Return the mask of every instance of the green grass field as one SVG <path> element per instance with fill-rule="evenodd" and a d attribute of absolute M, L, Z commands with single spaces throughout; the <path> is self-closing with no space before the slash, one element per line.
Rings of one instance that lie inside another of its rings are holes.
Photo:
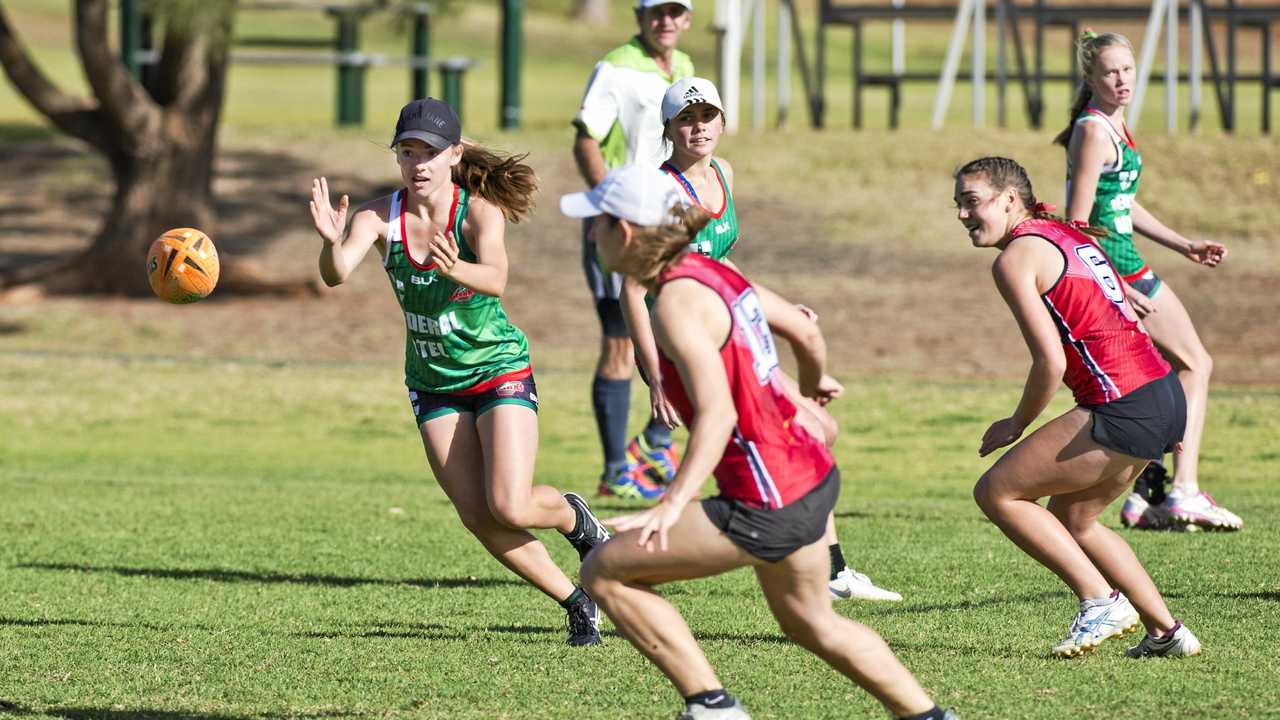
<path fill-rule="evenodd" d="M 0 355 L 0 497 L 0 714 L 71 718 L 267 717 L 598 718 L 670 716 L 679 700 L 658 672 L 612 631 L 597 650 L 565 647 L 560 609 L 506 572 L 464 531 L 426 469 L 393 366 L 256 362 L 33 352 Z M 1119 641 L 1082 660 L 1063 662 L 1046 657 L 1074 613 L 1074 600 L 1057 580 L 1021 553 L 980 515 L 968 491 L 987 463 L 974 452 L 982 429 L 1017 400 L 1015 383 L 926 383 L 876 379 L 855 383 L 833 409 L 843 427 L 837 450 L 846 481 L 836 517 L 850 561 L 907 598 L 901 605 L 844 602 L 837 610 L 879 630 L 939 701 L 960 707 L 965 718 L 1262 717 L 1275 713 L 1280 642 L 1271 630 L 1280 618 L 1280 588 L 1274 569 L 1280 534 L 1271 522 L 1280 505 L 1266 489 L 1277 465 L 1280 392 L 1227 389 L 1214 393 L 1203 473 L 1249 524 L 1239 534 L 1126 534 L 1179 614 L 1200 634 L 1206 653 L 1189 661 L 1127 661 Z M 685 614 L 728 687 L 742 695 L 756 718 L 882 717 L 872 698 L 784 640 L 769 616 L 749 571 L 671 586 L 665 592 Z M 585 373 L 549 371 L 539 378 L 544 402 L 538 479 L 580 493 L 592 489 L 596 448 L 584 395 Z M 577 557 L 557 535 L 544 538 L 561 566 L 573 568 Z M 628 508 L 614 500 L 597 504 L 605 516 Z"/>
<path fill-rule="evenodd" d="M 350 286 L 317 300 L 220 297 L 190 308 L 111 298 L 0 299 L 0 716 L 80 720 L 380 718 L 671 718 L 680 701 L 663 677 L 610 628 L 602 648 L 568 649 L 560 609 L 499 566 L 464 530 L 430 475 L 406 404 L 400 371 L 401 323 L 375 263 L 365 262 Z M 1237 535 L 1124 532 L 1178 614 L 1201 636 L 1205 655 L 1189 661 L 1127 661 L 1120 641 L 1081 661 L 1048 658 L 1076 609 L 1069 591 L 982 518 L 969 490 L 991 461 L 976 457 L 981 432 L 1016 405 L 1027 354 L 980 258 L 955 230 L 949 170 L 983 152 L 1009 153 L 1028 165 L 1044 198 L 1059 200 L 1063 156 L 1013 112 L 1012 131 L 969 130 L 967 87 L 957 88 L 945 133 L 925 132 L 933 87 L 909 89 L 902 132 L 849 132 L 849 32 L 830 37 L 829 131 L 806 131 L 798 104 L 791 129 L 726 137 L 746 240 L 735 258 L 755 277 L 819 309 L 847 395 L 831 407 L 842 427 L 836 449 L 845 482 L 837 522 L 849 562 L 907 598 L 901 605 L 841 602 L 838 611 L 878 629 L 939 701 L 972 718 L 1254 718 L 1280 715 L 1280 533 L 1273 481 L 1280 472 L 1280 240 L 1275 188 L 1280 146 L 1257 133 L 1256 93 L 1241 90 L 1240 133 L 1164 136 L 1158 86 L 1143 113 L 1144 204 L 1177 229 L 1230 243 L 1231 261 L 1209 274 L 1158 250 L 1161 274 L 1177 286 L 1217 363 L 1201 468 L 1206 487 L 1247 522 Z M 466 80 L 467 134 L 509 150 L 528 151 L 543 184 L 536 217 L 508 235 L 515 271 L 505 304 L 531 339 L 542 404 L 537 480 L 592 496 L 600 457 L 587 392 L 598 332 L 579 279 L 576 226 L 555 214 L 555 197 L 580 186 L 569 156 L 570 120 L 592 62 L 630 32 L 619 1 L 610 28 L 583 32 L 563 19 L 569 0 L 531 0 L 526 17 L 525 131 L 497 132 L 496 5 L 462 1 L 435 25 L 437 55 L 468 54 L 482 61 Z M 248 254 L 285 276 L 313 271 L 317 245 L 304 210 L 309 177 L 324 172 L 358 202 L 396 177 L 382 147 L 408 88 L 407 70 L 372 70 L 365 126 L 333 130 L 333 70 L 232 67 L 218 169 L 220 252 Z M 780 635 L 748 571 L 667 587 L 722 677 L 757 718 L 884 718 L 876 702 Z M 21 154 L 26 172 L 0 175 L 0 256 L 42 256 L 83 246 L 110 194 L 105 163 L 48 130 L 5 83 L 0 83 L 0 161 Z M 70 43 L 66 0 L 4 0 L 4 9 L 47 73 L 74 92 L 85 85 Z M 325 36 L 332 28 L 318 13 L 245 13 L 238 33 Z M 911 70 L 940 64 L 946 29 L 908 31 Z M 399 54 L 408 41 L 384 20 L 366 24 L 365 50 Z M 707 75 L 714 55 L 707 14 L 698 15 L 686 46 Z M 887 67 L 887 30 L 868 30 L 870 62 Z M 572 572 L 577 555 L 553 532 L 544 536 L 555 559 Z M 867 126 L 884 127 L 884 93 L 868 93 Z M 1068 88 L 1050 89 L 1049 127 L 1066 111 Z M 1066 41 L 1050 35 L 1049 69 L 1065 68 Z M 600 515 L 617 515 L 637 506 L 602 500 Z M 1042 420 L 1070 405 L 1065 390 Z M 637 382 L 633 428 L 645 406 Z M 814 3 L 803 1 L 808 39 Z M 1118 503 L 1103 518 L 1116 527 Z"/>

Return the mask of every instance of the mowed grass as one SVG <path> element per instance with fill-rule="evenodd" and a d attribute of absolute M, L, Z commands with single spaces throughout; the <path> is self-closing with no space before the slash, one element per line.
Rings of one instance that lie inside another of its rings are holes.
<path fill-rule="evenodd" d="M 394 365 L 280 363 L 115 355 L 6 353 L 0 364 L 0 714 L 68 718 L 265 717 L 593 718 L 670 717 L 680 704 L 664 678 L 611 629 L 599 649 L 567 648 L 560 608 L 499 566 L 462 527 L 427 471 Z M 1270 486 L 1280 464 L 1280 393 L 1265 388 L 1214 392 L 1202 476 L 1216 494 L 1247 519 L 1239 534 L 1159 534 L 1122 531 L 1206 649 L 1201 659 L 1127 661 L 1120 641 L 1081 661 L 1052 661 L 1046 650 L 1066 630 L 1076 603 L 1062 585 L 982 519 L 968 492 L 988 463 L 975 455 L 982 430 L 1016 403 L 1017 383 L 938 383 L 877 379 L 854 381 L 833 408 L 843 427 L 837 450 L 845 480 L 837 521 L 850 562 L 907 597 L 901 605 L 844 602 L 836 609 L 879 630 L 940 703 L 957 706 L 966 718 L 1263 717 L 1280 703 L 1274 680 L 1280 670 L 1280 584 L 1274 571 L 1280 533 L 1270 521 L 1280 509 Z M 872 698 L 781 637 L 748 570 L 671 586 L 663 590 L 689 621 L 721 677 L 758 718 L 883 717 Z M 598 461 L 583 372 L 547 371 L 538 377 L 543 404 L 537 480 L 590 495 Z M 562 568 L 576 568 L 576 554 L 552 531 L 541 536 Z M 618 514 L 632 505 L 601 501 L 601 515 Z M 1066 409 L 1070 398 L 1060 393 L 1051 411 Z"/>

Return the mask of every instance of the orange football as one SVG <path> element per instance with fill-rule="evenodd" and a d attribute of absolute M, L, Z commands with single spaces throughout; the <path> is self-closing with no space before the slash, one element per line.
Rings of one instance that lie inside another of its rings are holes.
<path fill-rule="evenodd" d="M 167 231 L 151 245 L 147 258 L 147 273 L 151 288 L 158 297 L 170 303 L 183 304 L 195 302 L 208 296 L 213 290 L 219 278 L 220 265 L 217 252 L 210 238 L 202 231 L 192 228 L 176 228 Z"/>

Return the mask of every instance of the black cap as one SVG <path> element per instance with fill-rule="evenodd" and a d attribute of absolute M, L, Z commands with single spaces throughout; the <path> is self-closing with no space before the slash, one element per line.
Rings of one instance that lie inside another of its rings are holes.
<path fill-rule="evenodd" d="M 445 103 L 435 98 L 426 98 L 413 101 L 403 107 L 400 113 L 391 147 L 406 139 L 416 139 L 442 150 L 459 143 L 461 139 L 460 121 L 454 110 Z"/>

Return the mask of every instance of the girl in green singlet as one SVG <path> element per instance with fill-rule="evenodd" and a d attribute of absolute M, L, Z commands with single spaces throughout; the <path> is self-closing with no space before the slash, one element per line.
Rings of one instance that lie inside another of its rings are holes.
<path fill-rule="evenodd" d="M 328 286 L 340 285 L 375 245 L 406 321 L 406 381 L 410 402 L 432 471 L 466 528 L 504 565 L 562 605 L 567 613 L 570 645 L 591 645 L 600 642 L 598 608 L 552 560 L 546 548 L 528 529 L 556 528 L 583 557 L 608 537 L 581 497 L 532 482 L 537 445 L 537 398 L 525 335 L 509 321 L 500 303 L 509 276 L 504 237 L 506 221 L 520 222 L 530 212 L 537 179 L 521 157 L 503 157 L 462 140 L 459 119 L 446 103 L 430 98 L 409 103 L 401 111 L 392 143 L 404 188 L 358 207 L 344 239 L 349 200 L 344 194 L 335 210 L 331 205 L 326 178 L 314 179 L 310 207 L 316 229 L 324 241 L 319 260 L 321 275 Z"/>
<path fill-rule="evenodd" d="M 1228 254 L 1225 246 L 1213 240 L 1190 240 L 1164 225 L 1136 200 L 1143 161 L 1125 123 L 1124 112 L 1132 97 L 1135 68 L 1132 46 L 1124 36 L 1112 33 L 1095 34 L 1087 30 L 1078 45 L 1078 59 L 1084 77 L 1071 113 L 1071 123 L 1054 140 L 1068 151 L 1067 218 L 1107 229 L 1109 234 L 1098 242 L 1124 279 L 1127 299 L 1140 316 L 1155 345 L 1177 369 L 1186 394 L 1188 418 L 1183 442 L 1174 455 L 1173 487 L 1166 495 L 1163 491 L 1163 467 L 1154 462 L 1124 505 L 1121 518 L 1124 525 L 1143 528 L 1163 528 L 1174 524 L 1235 531 L 1243 526 L 1240 518 L 1216 503 L 1198 484 L 1198 463 L 1212 362 L 1177 294 L 1150 269 L 1132 241 L 1135 231 L 1201 265 L 1215 268 Z"/>
<path fill-rule="evenodd" d="M 695 77 L 678 81 L 667 90 L 662 105 L 664 139 L 672 148 L 670 157 L 660 168 L 675 180 L 686 203 L 698 206 L 711 218 L 689 245 L 689 249 L 734 267 L 729 255 L 739 241 L 739 227 L 733 195 L 733 169 L 727 161 L 714 155 L 725 126 L 723 106 L 716 87 L 710 80 Z M 642 374 L 649 382 L 653 417 L 672 428 L 680 425 L 680 418 L 664 395 L 659 381 L 658 354 L 643 286 L 627 277 L 624 281 L 622 306 Z M 901 601 L 901 594 L 876 586 L 866 575 L 847 567 L 838 538 L 833 516 L 828 516 L 825 538 L 831 560 L 829 589 L 833 599 Z M 782 379 L 798 411 L 797 420 L 808 425 L 815 436 L 824 438 L 829 447 L 836 441 L 837 422 L 825 408 L 801 394 L 794 379 L 783 373 Z M 808 307 L 799 308 L 814 321 L 818 317 Z"/>

